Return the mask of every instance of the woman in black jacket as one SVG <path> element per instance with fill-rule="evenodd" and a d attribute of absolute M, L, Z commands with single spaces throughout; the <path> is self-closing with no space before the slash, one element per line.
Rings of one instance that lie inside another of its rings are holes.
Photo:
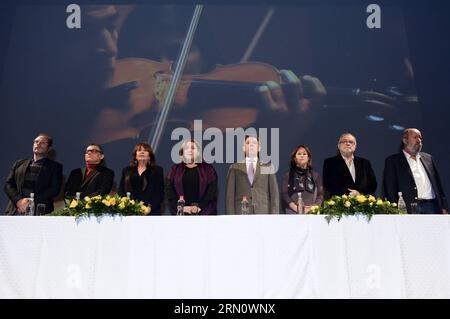
<path fill-rule="evenodd" d="M 147 205 L 151 205 L 151 210 L 150 215 L 161 215 L 161 206 L 164 199 L 164 181 L 163 168 L 157 165 L 156 165 L 154 152 L 149 144 L 145 143 L 138 143 L 133 149 L 131 164 L 123 169 L 119 189 L 119 196 L 126 196 L 129 192 L 133 200 L 142 201 Z"/>

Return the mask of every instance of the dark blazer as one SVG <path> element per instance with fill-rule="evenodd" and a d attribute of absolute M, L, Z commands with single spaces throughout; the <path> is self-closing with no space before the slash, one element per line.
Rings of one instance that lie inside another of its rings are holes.
<path fill-rule="evenodd" d="M 58 194 L 60 190 L 62 182 L 62 166 L 60 163 L 47 159 L 44 162 L 35 185 L 34 193 L 36 205 L 42 203 L 46 205 L 45 213 L 49 213 L 54 210 L 53 201 Z M 4 190 L 10 200 L 6 209 L 5 215 L 17 215 L 17 208 L 15 204 L 22 198 L 28 197 L 28 194 L 22 193 L 26 171 L 33 160 L 31 159 L 22 159 L 15 162 L 5 182 Z"/>
<path fill-rule="evenodd" d="M 417 199 L 417 189 L 409 164 L 402 150 L 401 152 L 390 156 L 385 160 L 385 165 L 383 175 L 384 194 L 388 201 L 398 203 L 398 192 L 402 192 L 403 197 L 407 207 L 407 211 L 410 212 L 410 204 Z M 448 209 L 448 205 L 436 166 L 431 155 L 426 153 L 420 152 L 420 159 L 424 167 L 433 188 L 440 210 L 444 209 Z"/>
<path fill-rule="evenodd" d="M 84 179 L 86 168 L 80 168 L 72 170 L 67 181 L 65 186 L 64 193 L 66 198 L 74 198 L 77 192 L 81 192 L 81 198 L 88 196 L 105 195 L 109 194 L 112 188 L 114 180 L 114 171 L 102 166 L 98 166 L 93 169 L 93 171 Z"/>
<path fill-rule="evenodd" d="M 349 170 L 341 154 L 327 159 L 324 161 L 323 170 L 323 181 L 324 187 L 329 196 L 348 194 L 349 193 L 348 189 L 354 189 L 361 193 L 366 195 L 375 193 L 377 186 L 376 178 L 369 160 L 360 157 L 354 156 L 355 174 L 355 183 L 353 180 Z"/>
<path fill-rule="evenodd" d="M 199 184 L 199 193 L 200 201 L 199 206 L 201 209 L 199 215 L 213 215 L 217 214 L 217 202 L 218 194 L 217 183 L 218 181 L 216 172 L 213 165 L 203 162 L 198 164 Z M 183 182 L 183 177 L 186 167 L 184 163 L 173 164 L 168 173 L 166 180 L 166 194 L 168 205 L 172 214 L 176 214 L 176 205 L 180 195 L 184 195 Z"/>
<path fill-rule="evenodd" d="M 151 211 L 150 215 L 161 215 L 161 206 L 164 199 L 164 181 L 163 168 L 159 166 L 155 165 L 150 168 L 146 169 L 144 173 L 144 182 L 141 191 L 137 189 L 138 185 L 133 184 L 131 178 L 132 174 L 138 169 L 135 167 L 128 166 L 123 169 L 118 192 L 120 196 L 126 196 L 127 191 L 131 193 L 131 198 L 151 205 Z M 138 196 L 135 194 L 141 194 Z"/>

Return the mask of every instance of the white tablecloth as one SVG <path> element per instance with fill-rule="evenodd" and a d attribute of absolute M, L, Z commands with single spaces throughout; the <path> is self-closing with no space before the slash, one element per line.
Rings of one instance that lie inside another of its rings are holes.
<path fill-rule="evenodd" d="M 245 298 L 450 298 L 450 217 L 441 215 L 429 216 L 374 216 L 369 224 L 362 218 L 350 217 L 328 225 L 322 216 L 279 215 L 275 216 L 182 216 L 93 218 L 76 221 L 69 217 L 0 217 L 0 298 Z"/>

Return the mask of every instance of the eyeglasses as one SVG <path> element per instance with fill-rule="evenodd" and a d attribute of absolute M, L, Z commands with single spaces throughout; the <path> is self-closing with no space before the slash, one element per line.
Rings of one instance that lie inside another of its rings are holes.
<path fill-rule="evenodd" d="M 42 141 L 36 140 L 35 139 L 34 144 L 38 144 L 39 146 L 39 144 L 48 145 L 48 142 L 46 141 Z"/>
<path fill-rule="evenodd" d="M 90 150 L 86 150 L 85 154 L 102 153 L 100 150 L 94 149 L 88 149 Z"/>
<path fill-rule="evenodd" d="M 351 145 L 355 144 L 355 141 L 349 140 L 343 140 L 338 142 L 340 143 L 338 144 L 351 144 Z"/>

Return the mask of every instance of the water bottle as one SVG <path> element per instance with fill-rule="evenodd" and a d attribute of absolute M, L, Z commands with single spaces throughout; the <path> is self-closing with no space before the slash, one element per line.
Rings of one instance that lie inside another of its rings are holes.
<path fill-rule="evenodd" d="M 180 216 L 184 215 L 184 211 L 185 203 L 184 196 L 182 195 L 180 195 L 179 200 L 177 202 L 177 215 Z"/>
<path fill-rule="evenodd" d="M 76 192 L 76 200 L 79 201 L 80 199 L 81 193 L 80 192 Z"/>
<path fill-rule="evenodd" d="M 131 198 L 131 192 L 126 192 L 126 196 L 128 199 L 129 201 Z"/>
<path fill-rule="evenodd" d="M 30 216 L 34 216 L 35 208 L 34 197 L 34 193 L 30 193 L 30 198 L 28 198 L 28 203 L 26 209 L 25 215 Z"/>
<path fill-rule="evenodd" d="M 247 198 L 247 196 L 243 196 L 241 203 L 241 213 L 242 215 L 246 215 L 249 214 L 249 208 L 250 204 Z"/>
<path fill-rule="evenodd" d="M 297 205 L 298 212 L 299 214 L 303 214 L 304 212 L 304 203 L 302 197 L 302 193 L 300 192 L 298 192 L 298 196 Z"/>
<path fill-rule="evenodd" d="M 404 213 L 407 213 L 406 204 L 403 198 L 402 193 L 403 192 L 398 192 L 398 195 L 399 197 L 397 206 L 400 211 Z"/>

